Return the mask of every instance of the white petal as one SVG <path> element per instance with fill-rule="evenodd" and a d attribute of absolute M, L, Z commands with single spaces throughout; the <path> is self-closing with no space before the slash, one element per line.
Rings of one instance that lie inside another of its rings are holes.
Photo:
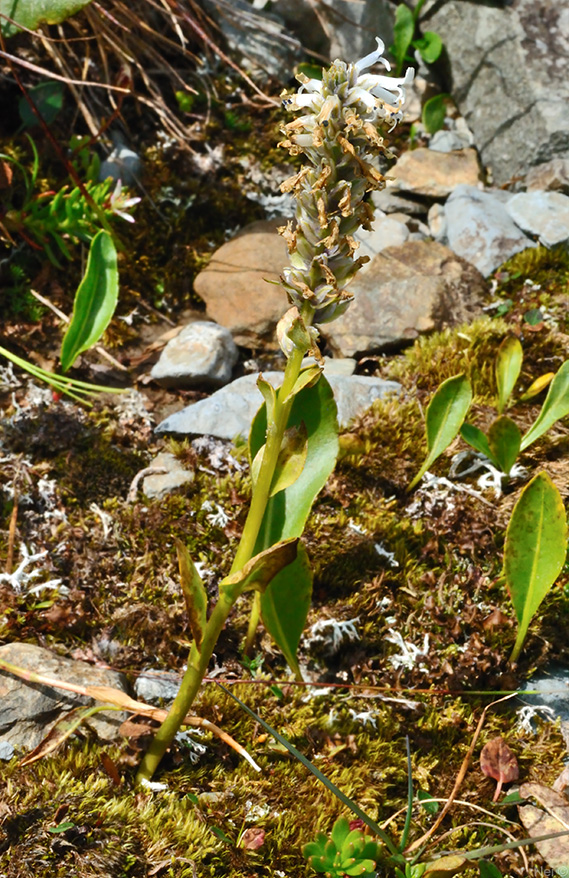
<path fill-rule="evenodd" d="M 370 92 L 362 88 L 357 87 L 350 89 L 345 104 L 349 105 L 361 100 L 370 111 L 376 108 L 376 101 Z"/>
<path fill-rule="evenodd" d="M 293 105 L 298 109 L 307 107 L 317 111 L 322 99 L 321 95 L 303 94 L 298 94 L 293 97 Z"/>
<path fill-rule="evenodd" d="M 301 93 L 306 90 L 306 91 L 314 93 L 315 92 L 322 93 L 322 81 L 315 79 L 309 79 L 300 86 L 298 91 Z"/>
<path fill-rule="evenodd" d="M 378 37 L 376 37 L 377 49 L 360 60 L 355 63 L 355 67 L 358 73 L 363 70 L 370 68 L 375 62 L 380 61 L 388 71 L 392 68 L 389 63 L 385 58 L 381 57 L 385 47 L 383 41 Z"/>

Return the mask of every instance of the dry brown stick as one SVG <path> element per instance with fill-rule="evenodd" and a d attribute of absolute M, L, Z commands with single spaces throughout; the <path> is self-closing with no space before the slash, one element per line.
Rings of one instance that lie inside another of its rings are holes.
<path fill-rule="evenodd" d="M 483 727 L 487 712 L 492 707 L 517 695 L 517 693 L 512 693 L 491 703 L 485 707 L 483 711 L 475 731 L 468 751 L 456 778 L 454 786 L 448 799 L 445 805 L 434 823 L 427 832 L 407 848 L 404 853 L 408 854 L 420 847 L 433 835 L 441 824 L 444 818 L 452 806 L 457 796 L 461 785 L 466 775 L 478 739 Z"/>
<path fill-rule="evenodd" d="M 33 672 L 7 662 L 0 658 L 0 668 L 26 681 L 61 689 L 119 707 L 132 713 L 148 717 L 161 722 L 167 717 L 168 711 L 161 708 L 156 708 L 133 699 L 121 690 L 108 686 L 82 686 Z M 257 771 L 261 771 L 248 752 L 233 738 L 216 725 L 208 720 L 192 715 L 187 715 L 182 724 L 204 729 L 211 732 L 249 762 Z"/>
<path fill-rule="evenodd" d="M 19 469 L 15 472 L 13 487 L 13 507 L 10 518 L 8 536 L 8 543 L 6 565 L 5 571 L 7 575 L 11 575 L 13 571 L 13 561 L 16 530 L 19 500 L 18 483 L 19 482 Z"/>

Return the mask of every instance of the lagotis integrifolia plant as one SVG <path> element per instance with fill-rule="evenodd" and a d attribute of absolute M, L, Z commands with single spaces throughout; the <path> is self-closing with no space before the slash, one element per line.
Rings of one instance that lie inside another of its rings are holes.
<path fill-rule="evenodd" d="M 373 214 L 365 195 L 384 186 L 384 179 L 377 166 L 380 155 L 388 155 L 378 125 L 393 128 L 401 118 L 406 86 L 412 81 L 413 70 L 400 80 L 366 72 L 377 62 L 390 69 L 382 54 L 385 45 L 377 38 L 377 49 L 357 63 L 334 62 L 319 81 L 298 75 L 301 86 L 297 94 L 284 97 L 283 106 L 302 113 L 284 127 L 284 147 L 307 162 L 283 187 L 297 199 L 296 221 L 281 230 L 288 244 L 290 263 L 281 277 L 291 306 L 277 327 L 277 337 L 287 359 L 283 383 L 278 391 L 260 376 L 258 386 L 266 402 L 254 422 L 250 439 L 252 487 L 251 504 L 230 573 L 219 584 L 219 598 L 209 613 L 206 589 L 184 546 L 178 545 L 181 580 L 193 637 L 188 664 L 178 695 L 142 761 L 136 781 L 147 784 L 190 709 L 205 674 L 220 633 L 237 598 L 246 591 L 256 592 L 246 645 L 251 645 L 260 616 L 297 676 L 301 678 L 296 652 L 309 607 L 312 582 L 307 556 L 299 541 L 312 503 L 333 468 L 338 450 L 336 415 L 332 395 L 318 365 L 302 369 L 302 358 L 310 351 L 319 361 L 317 324 L 336 319 L 346 310 L 352 298 L 345 288 L 365 259 L 353 258 L 358 246 L 353 236 L 360 227 L 369 229 Z"/>

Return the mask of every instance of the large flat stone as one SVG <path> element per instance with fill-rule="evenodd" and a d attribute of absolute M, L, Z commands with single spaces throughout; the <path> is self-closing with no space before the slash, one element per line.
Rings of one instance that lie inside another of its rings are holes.
<path fill-rule="evenodd" d="M 402 192 L 434 199 L 444 199 L 460 184 L 475 186 L 482 180 L 483 176 L 475 149 L 468 148 L 446 152 L 425 148 L 419 148 L 403 153 L 389 173 L 395 178 L 395 188 Z"/>
<path fill-rule="evenodd" d="M 170 416 L 158 425 L 155 432 L 182 435 L 196 435 L 205 434 L 224 439 L 232 439 L 248 435 L 254 416 L 264 401 L 256 385 L 258 374 L 251 374 L 242 377 L 219 390 L 210 397 L 193 404 Z M 399 383 L 367 376 L 325 374 L 332 388 L 338 409 L 338 418 L 341 426 L 347 425 L 349 421 L 369 407 L 375 399 L 381 398 L 389 393 L 398 393 L 401 389 Z M 284 372 L 266 372 L 264 378 L 277 387 L 282 383 Z"/>

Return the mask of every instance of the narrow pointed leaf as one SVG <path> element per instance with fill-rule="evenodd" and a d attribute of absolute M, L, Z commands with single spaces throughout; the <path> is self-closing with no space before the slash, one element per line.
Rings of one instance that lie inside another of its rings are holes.
<path fill-rule="evenodd" d="M 283 437 L 283 443 L 278 457 L 270 493 L 271 497 L 293 484 L 301 474 L 306 461 L 308 446 L 308 437 L 305 425 L 301 424 L 287 429 Z"/>
<path fill-rule="evenodd" d="M 257 554 L 245 564 L 242 569 L 224 578 L 219 585 L 220 592 L 224 590 L 234 599 L 246 590 L 254 590 L 262 592 L 266 589 L 271 581 L 283 567 L 291 564 L 297 558 L 298 544 L 298 538 L 284 540 Z"/>
<path fill-rule="evenodd" d="M 466 375 L 461 374 L 450 378 L 441 384 L 427 407 L 426 416 L 426 434 L 428 454 L 426 459 L 419 472 L 409 486 L 409 491 L 415 486 L 432 464 L 449 445 L 458 433 L 464 421 L 472 399 L 472 391 L 470 383 Z"/>
<path fill-rule="evenodd" d="M 108 325 L 114 313 L 118 297 L 118 278 L 116 250 L 111 236 L 106 231 L 102 230 L 92 239 L 85 274 L 76 293 L 72 318 L 63 340 L 61 351 L 61 368 L 64 373 L 72 366 L 79 354 L 93 346 L 101 337 Z"/>
<path fill-rule="evenodd" d="M 296 655 L 310 606 L 312 591 L 312 572 L 307 554 L 303 545 L 299 542 L 297 559 L 282 569 L 274 577 L 261 597 L 261 617 L 265 627 L 283 654 L 289 666 L 298 678 L 302 678 Z"/>
<path fill-rule="evenodd" d="M 493 458 L 497 461 L 499 467 L 504 474 L 509 474 L 511 469 L 515 462 L 520 449 L 521 437 L 521 433 L 518 427 L 513 420 L 506 416 L 502 415 L 495 420 L 489 428 L 488 437 L 488 443 L 491 450 Z"/>
<path fill-rule="evenodd" d="M 495 372 L 498 395 L 498 413 L 502 413 L 507 405 L 520 373 L 523 360 L 523 350 L 519 339 L 514 336 L 508 336 L 501 344 L 498 350 L 495 365 Z"/>
<path fill-rule="evenodd" d="M 292 390 L 287 398 L 288 399 L 298 393 L 305 387 L 311 387 L 315 385 L 319 379 L 322 373 L 322 369 L 318 365 L 314 365 L 302 370 L 294 385 Z"/>
<path fill-rule="evenodd" d="M 569 359 L 559 369 L 551 383 L 548 393 L 538 417 L 532 426 L 523 437 L 521 443 L 521 451 L 526 448 L 549 430 L 554 423 L 569 414 Z"/>
<path fill-rule="evenodd" d="M 260 374 L 257 380 L 256 384 L 264 399 L 267 409 L 269 422 L 273 421 L 274 410 L 276 399 L 276 392 L 273 386 Z"/>
<path fill-rule="evenodd" d="M 463 439 L 476 450 L 483 454 L 498 468 L 498 464 L 493 455 L 486 435 L 476 426 L 469 424 L 464 424 L 459 431 Z"/>
<path fill-rule="evenodd" d="M 176 544 L 181 586 L 185 601 L 192 635 L 197 649 L 200 650 L 207 620 L 207 594 L 203 583 L 186 547 L 177 539 Z"/>
<path fill-rule="evenodd" d="M 524 488 L 515 506 L 506 532 L 503 571 L 519 625 L 517 638 L 511 660 L 516 661 L 530 623 L 539 606 L 559 575 L 565 561 L 567 548 L 567 523 L 563 501 L 558 490 L 546 472 L 541 472 Z"/>

